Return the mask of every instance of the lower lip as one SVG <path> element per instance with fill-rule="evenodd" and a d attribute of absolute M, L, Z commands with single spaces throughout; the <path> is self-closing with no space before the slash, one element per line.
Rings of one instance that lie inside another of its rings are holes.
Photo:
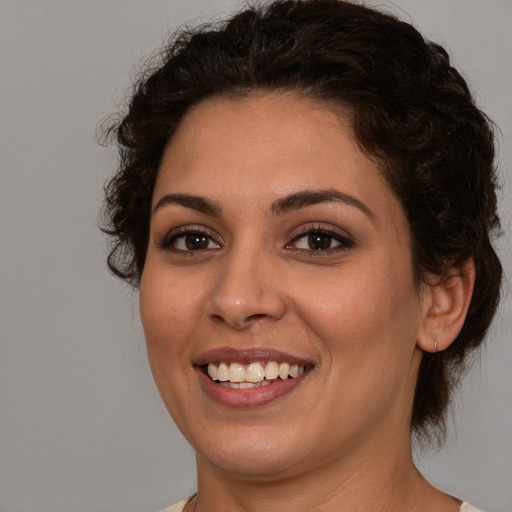
<path fill-rule="evenodd" d="M 210 398 L 222 405 L 230 407 L 253 407 L 267 404 L 294 391 L 302 382 L 309 373 L 309 370 L 296 378 L 283 380 L 278 379 L 274 382 L 268 385 L 251 388 L 242 389 L 230 388 L 222 386 L 209 378 L 203 371 L 202 367 L 196 366 L 195 369 L 198 374 L 201 385 L 203 389 Z"/>

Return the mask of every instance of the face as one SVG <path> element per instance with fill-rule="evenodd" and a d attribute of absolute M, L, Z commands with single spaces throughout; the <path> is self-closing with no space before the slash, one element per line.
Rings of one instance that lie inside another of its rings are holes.
<path fill-rule="evenodd" d="M 154 193 L 149 245 L 140 288 L 140 307 L 151 367 L 161 396 L 177 425 L 196 450 L 200 466 L 262 479 L 299 473 L 328 464 L 338 464 L 390 450 L 408 442 L 410 410 L 420 357 L 416 342 L 425 315 L 423 293 L 414 283 L 407 222 L 399 203 L 384 182 L 375 164 L 358 149 L 347 122 L 318 103 L 290 93 L 234 99 L 210 99 L 198 105 L 187 115 L 165 151 Z"/>

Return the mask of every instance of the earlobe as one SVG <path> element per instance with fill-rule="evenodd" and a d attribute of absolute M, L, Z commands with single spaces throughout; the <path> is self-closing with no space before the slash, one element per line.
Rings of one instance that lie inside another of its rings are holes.
<path fill-rule="evenodd" d="M 425 306 L 426 311 L 418 337 L 417 345 L 426 352 L 435 352 L 445 350 L 455 339 L 459 333 L 464 323 L 471 300 L 475 278 L 475 267 L 474 262 L 472 258 L 451 267 L 449 276 L 430 276 L 427 292 L 428 296 Z"/>

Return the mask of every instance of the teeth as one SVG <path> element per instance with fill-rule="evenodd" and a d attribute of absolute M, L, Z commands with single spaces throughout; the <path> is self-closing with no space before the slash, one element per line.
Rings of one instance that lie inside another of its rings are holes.
<path fill-rule="evenodd" d="M 214 363 L 209 363 L 208 366 L 208 374 L 212 380 L 218 380 L 217 373 L 218 375 L 217 368 Z"/>
<path fill-rule="evenodd" d="M 218 364 L 214 363 L 209 363 L 207 367 L 207 372 L 211 379 L 222 383 L 225 387 L 245 389 L 269 384 L 273 381 L 279 378 L 286 381 L 289 377 L 295 378 L 303 374 L 307 368 L 303 365 L 284 363 L 279 363 L 275 361 L 269 361 L 265 366 L 260 362 L 254 362 L 248 365 L 234 362 L 227 364 L 223 362 Z"/>
<path fill-rule="evenodd" d="M 245 389 L 249 388 L 258 387 L 258 385 L 254 383 L 247 382 L 243 382 L 239 384 L 239 388 L 241 389 Z"/>
<path fill-rule="evenodd" d="M 228 381 L 227 382 L 223 382 L 221 385 L 225 387 L 237 389 L 241 386 L 240 385 L 239 383 L 236 383 Z"/>
<path fill-rule="evenodd" d="M 261 382 L 264 378 L 264 370 L 262 365 L 258 362 L 254 363 L 251 363 L 248 367 L 245 373 L 245 380 L 248 382 Z"/>
<path fill-rule="evenodd" d="M 268 362 L 265 368 L 265 378 L 269 380 L 277 379 L 279 375 L 279 367 L 277 362 L 273 361 L 269 362 Z"/>
<path fill-rule="evenodd" d="M 220 363 L 218 368 L 217 371 L 217 380 L 224 382 L 229 380 L 229 370 L 226 364 L 224 363 Z"/>
<path fill-rule="evenodd" d="M 229 381 L 239 383 L 250 379 L 246 379 L 246 372 L 242 364 L 236 363 L 231 363 L 229 369 Z"/>
<path fill-rule="evenodd" d="M 279 366 L 279 375 L 282 380 L 283 378 L 283 380 L 288 378 L 290 366 L 288 363 L 281 363 Z"/>
<path fill-rule="evenodd" d="M 221 382 L 220 384 L 221 386 L 236 389 L 245 389 L 265 386 L 270 384 L 270 381 L 263 380 L 260 382 L 254 383 L 248 382 L 244 382 L 236 383 L 228 381 L 226 382 Z"/>

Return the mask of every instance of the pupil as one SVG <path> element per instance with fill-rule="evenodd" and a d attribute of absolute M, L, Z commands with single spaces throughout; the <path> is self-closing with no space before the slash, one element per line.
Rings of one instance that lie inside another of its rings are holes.
<path fill-rule="evenodd" d="M 187 236 L 185 241 L 187 249 L 191 250 L 206 249 L 208 244 L 208 241 L 206 236 L 199 234 L 193 234 Z"/>
<path fill-rule="evenodd" d="M 315 234 L 310 234 L 308 239 L 309 245 L 312 249 L 317 250 L 322 250 L 329 249 L 331 244 L 331 239 L 330 235 L 319 233 L 313 233 Z"/>

